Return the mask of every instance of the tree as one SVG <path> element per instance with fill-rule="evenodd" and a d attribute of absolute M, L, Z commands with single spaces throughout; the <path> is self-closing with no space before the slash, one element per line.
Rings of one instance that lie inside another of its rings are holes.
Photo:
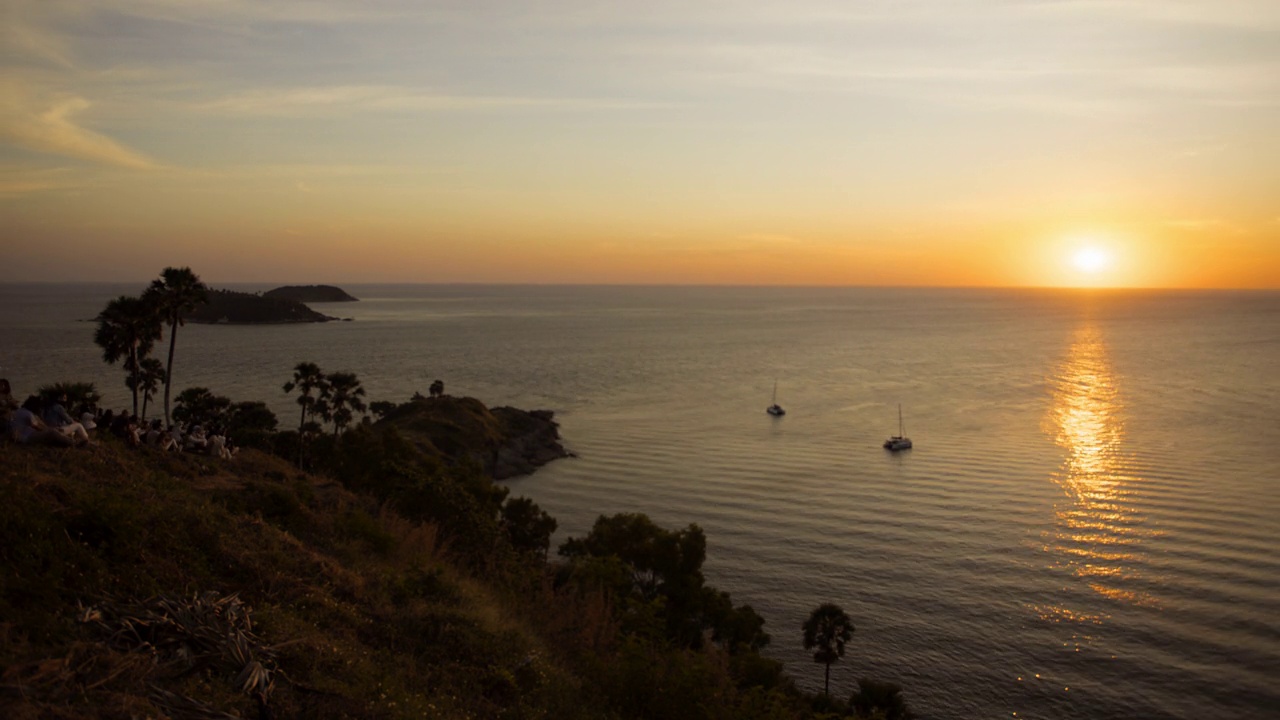
<path fill-rule="evenodd" d="M 386 401 L 374 401 L 369 404 L 369 410 L 373 415 L 379 419 L 385 418 L 388 414 L 392 412 L 398 407 L 394 402 Z"/>
<path fill-rule="evenodd" d="M 345 372 L 335 372 L 326 376 L 327 386 L 327 393 L 324 397 L 328 412 L 328 419 L 332 421 L 334 426 L 334 436 L 337 437 L 350 423 L 356 413 L 364 414 L 368 408 L 362 398 L 366 394 L 355 373 Z"/>
<path fill-rule="evenodd" d="M 300 435 L 305 433 L 309 417 L 324 414 L 324 408 L 320 405 L 321 399 L 328 391 L 328 381 L 325 375 L 316 363 L 308 362 L 299 362 L 294 369 L 293 380 L 285 383 L 283 389 L 286 394 L 298 389 L 299 395 L 296 401 L 301 407 L 301 414 L 299 428 Z"/>
<path fill-rule="evenodd" d="M 144 297 L 121 296 L 111 301 L 98 315 L 94 342 L 102 348 L 104 361 L 111 365 L 124 359 L 124 369 L 130 373 L 126 383 L 133 393 L 133 414 L 138 414 L 138 390 L 141 361 L 151 350 L 155 341 L 162 337 L 161 321 L 154 306 Z"/>
<path fill-rule="evenodd" d="M 228 397 L 214 395 L 209 389 L 201 387 L 192 387 L 184 390 L 177 396 L 173 413 L 174 419 L 183 422 L 187 422 L 206 426 L 224 423 L 231 406 L 231 401 Z"/>
<path fill-rule="evenodd" d="M 813 661 L 825 664 L 824 695 L 829 696 L 830 666 L 844 655 L 845 645 L 851 638 L 855 629 L 851 620 L 839 606 L 831 603 L 825 603 L 814 609 L 803 625 L 803 645 L 806 650 L 816 648 Z"/>
<path fill-rule="evenodd" d="M 502 518 L 501 523 L 513 547 L 518 550 L 532 553 L 546 560 L 551 538 L 557 527 L 557 521 L 526 496 L 507 500 L 502 509 Z"/>
<path fill-rule="evenodd" d="M 431 398 L 444 397 L 444 384 L 442 380 L 437 379 L 429 386 L 429 394 Z"/>
<path fill-rule="evenodd" d="M 277 416 L 261 401 L 244 401 L 233 404 L 226 415 L 225 436 L 239 446 L 265 449 L 270 447 L 271 438 L 278 424 Z"/>
<path fill-rule="evenodd" d="M 858 682 L 859 688 L 853 695 L 850 701 L 850 706 L 858 718 L 878 718 L 884 720 L 911 720 L 913 715 L 907 706 L 900 686 L 891 682 L 882 682 L 862 677 Z"/>
<path fill-rule="evenodd" d="M 143 394 L 140 417 L 145 420 L 147 413 L 148 404 L 164 381 L 165 373 L 163 365 L 158 358 L 145 357 L 139 361 L 140 369 L 126 381 L 126 385 L 134 392 L 135 396 L 139 393 Z"/>
<path fill-rule="evenodd" d="M 144 295 L 157 309 L 162 320 L 169 325 L 170 339 L 165 377 L 164 397 L 165 424 L 170 424 L 170 396 L 173 377 L 173 369 L 177 328 L 185 324 L 184 318 L 188 313 L 206 300 L 208 288 L 189 267 L 178 268 L 168 267 L 161 272 L 161 277 L 153 281 Z"/>
<path fill-rule="evenodd" d="M 661 606 L 668 638 L 686 647 L 700 648 L 706 630 L 714 626 L 716 619 L 707 613 L 705 581 L 701 569 L 706 549 L 706 536 L 695 523 L 680 531 L 670 531 L 660 527 L 644 514 L 618 514 L 610 517 L 600 516 L 586 537 L 579 539 L 571 538 L 561 545 L 558 553 L 572 561 L 575 567 L 592 567 L 597 564 L 582 561 L 615 557 L 630 574 L 629 582 L 618 590 L 641 603 Z"/>

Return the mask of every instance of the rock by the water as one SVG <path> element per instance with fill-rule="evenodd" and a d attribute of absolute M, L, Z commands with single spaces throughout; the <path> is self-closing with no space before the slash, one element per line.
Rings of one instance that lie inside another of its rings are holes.
<path fill-rule="evenodd" d="M 283 286 L 263 293 L 263 297 L 285 299 L 305 303 L 338 302 L 353 302 L 359 300 L 338 287 L 326 285 L 307 285 L 305 286 Z"/>
<path fill-rule="evenodd" d="M 277 298 L 269 298 L 261 295 L 220 289 L 207 292 L 207 300 L 184 318 L 190 322 L 208 324 L 283 324 L 325 322 L 338 319 L 312 310 L 301 302 Z"/>
<path fill-rule="evenodd" d="M 551 411 L 526 411 L 508 407 L 488 408 L 476 398 L 447 396 L 432 398 L 418 396 L 388 412 L 378 423 L 394 427 L 420 450 L 452 464 L 468 460 L 477 462 L 490 477 L 497 480 L 528 474 L 553 460 L 572 456 L 560 442 L 558 428 Z"/>

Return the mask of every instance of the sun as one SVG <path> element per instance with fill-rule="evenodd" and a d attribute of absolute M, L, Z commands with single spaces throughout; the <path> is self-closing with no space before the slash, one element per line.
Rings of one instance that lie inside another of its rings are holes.
<path fill-rule="evenodd" d="M 1086 246 L 1075 251 L 1072 257 L 1072 265 L 1081 272 L 1091 276 L 1095 276 L 1105 271 L 1111 266 L 1112 260 L 1111 254 L 1106 250 L 1097 246 Z"/>

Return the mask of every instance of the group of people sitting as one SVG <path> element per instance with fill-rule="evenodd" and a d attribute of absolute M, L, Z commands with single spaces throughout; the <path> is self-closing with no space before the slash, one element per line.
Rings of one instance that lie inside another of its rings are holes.
<path fill-rule="evenodd" d="M 150 423 L 140 422 L 136 416 L 125 411 L 113 419 L 110 426 L 112 434 L 122 438 L 132 447 L 146 446 L 159 448 L 164 451 L 182 451 L 208 455 L 225 459 L 232 459 L 238 450 L 220 428 L 212 426 L 207 430 L 199 424 L 175 423 L 166 430 L 159 419 L 154 419 Z"/>
<path fill-rule="evenodd" d="M 102 427 L 132 447 L 152 446 L 165 451 L 184 451 L 231 459 L 238 450 L 218 427 L 206 429 L 199 425 L 174 424 L 167 430 L 158 418 L 148 423 L 126 410 L 116 415 L 111 410 L 96 411 L 92 408 L 83 408 L 78 421 L 68 411 L 66 394 L 48 402 L 33 394 L 20 404 L 13 396 L 9 380 L 0 379 L 0 434 L 20 443 L 62 446 L 97 445 L 90 432 Z"/>
<path fill-rule="evenodd" d="M 21 443 L 68 446 L 96 444 L 88 433 L 97 426 L 92 420 L 92 413 L 88 413 L 79 421 L 73 419 L 64 406 L 67 401 L 65 395 L 51 401 L 42 400 L 39 396 L 30 396 L 21 404 L 14 398 L 9 381 L 0 378 L 0 430 L 4 436 Z"/>

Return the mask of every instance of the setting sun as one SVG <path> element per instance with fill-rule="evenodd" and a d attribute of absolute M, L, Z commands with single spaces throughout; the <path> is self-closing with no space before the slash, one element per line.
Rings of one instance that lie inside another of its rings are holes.
<path fill-rule="evenodd" d="M 1077 250 L 1072 257 L 1072 264 L 1078 270 L 1089 275 L 1096 275 L 1108 269 L 1111 265 L 1111 254 L 1104 249 L 1094 246 L 1089 246 Z"/>

